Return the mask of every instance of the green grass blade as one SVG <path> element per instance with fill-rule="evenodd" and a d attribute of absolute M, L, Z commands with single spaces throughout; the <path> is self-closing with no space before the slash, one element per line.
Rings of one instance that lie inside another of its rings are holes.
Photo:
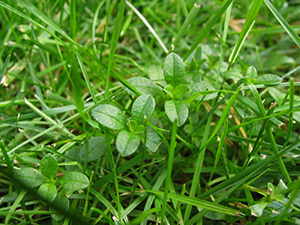
<path fill-rule="evenodd" d="M 228 117 L 225 121 L 220 139 L 218 146 L 217 153 L 215 157 L 215 159 L 212 172 L 211 173 L 210 177 L 208 181 L 209 184 L 215 172 L 217 165 L 219 162 L 221 156 L 222 150 L 223 147 L 224 149 L 224 146 L 227 134 L 228 128 Z"/>
<path fill-rule="evenodd" d="M 287 146 L 291 138 L 293 123 L 293 117 L 294 101 L 294 97 L 295 93 L 294 82 L 292 78 L 290 80 L 289 97 L 289 108 L 290 112 L 289 117 L 288 131 L 287 135 L 284 145 L 285 148 Z"/>
<path fill-rule="evenodd" d="M 148 28 L 153 35 L 156 39 L 166 54 L 169 52 L 168 50 L 160 38 L 152 27 L 147 20 L 129 1 L 126 1 L 126 3 L 138 16 Z"/>
<path fill-rule="evenodd" d="M 172 182 L 171 177 L 173 164 L 174 158 L 174 151 L 176 147 L 177 141 L 176 143 L 177 125 L 177 121 L 176 119 L 173 123 L 172 135 L 171 140 L 169 151 L 168 164 L 166 181 L 165 182 L 165 186 L 163 202 L 161 214 L 161 222 L 163 223 L 165 216 L 166 209 L 167 205 L 167 199 L 168 199 L 170 183 Z"/>
<path fill-rule="evenodd" d="M 177 201 L 191 205 L 204 209 L 208 209 L 208 210 L 216 212 L 223 213 L 227 215 L 237 216 L 238 215 L 242 215 L 242 213 L 234 209 L 218 204 L 197 198 L 187 197 L 189 196 L 184 196 L 177 194 L 169 193 L 169 198 L 174 199 Z M 150 193 L 155 194 L 159 196 L 164 196 L 164 192 L 158 191 L 148 190 L 144 190 Z"/>
<path fill-rule="evenodd" d="M 229 58 L 230 64 L 229 63 L 229 68 L 230 68 L 232 64 L 233 64 L 237 57 L 248 34 L 254 24 L 255 20 L 263 2 L 263 0 L 253 0 L 251 8 L 248 14 L 247 15 L 246 20 L 239 37 L 237 42 Z"/>
<path fill-rule="evenodd" d="M 271 11 L 278 21 L 282 26 L 294 42 L 300 49 L 300 39 L 298 35 L 293 29 L 279 12 L 273 5 L 269 0 L 264 0 L 265 5 L 266 4 L 270 11 Z"/>
<path fill-rule="evenodd" d="M 213 17 L 202 30 L 200 30 L 198 39 L 196 41 L 191 47 L 189 51 L 187 53 L 184 58 L 184 61 L 189 57 L 199 44 L 208 34 L 212 29 L 212 28 L 218 21 L 221 17 L 222 15 L 230 5 L 231 4 L 233 0 L 227 0 L 225 4 L 223 6 Z"/>
<path fill-rule="evenodd" d="M 0 72 L 0 86 L 2 84 L 2 80 L 4 76 L 4 75 L 6 72 L 10 59 L 11 55 L 8 55 L 2 68 Z"/>
<path fill-rule="evenodd" d="M 195 3 L 187 18 L 186 19 L 178 32 L 178 33 L 173 43 L 174 47 L 176 47 L 182 38 L 188 27 L 193 21 L 197 15 L 200 9 L 200 5 L 198 5 Z"/>
<path fill-rule="evenodd" d="M 122 26 L 123 17 L 126 5 L 125 0 L 121 0 L 119 4 L 118 11 L 115 24 L 111 41 L 110 49 L 109 54 L 108 65 L 106 77 L 105 92 L 105 97 L 108 97 L 109 93 L 110 80 L 109 80 L 111 68 L 112 66 L 114 57 L 118 42 Z"/>
<path fill-rule="evenodd" d="M 92 97 L 94 103 L 96 104 L 97 102 L 94 92 L 94 91 L 90 82 L 90 80 L 84 65 L 80 56 L 77 52 L 76 55 L 78 62 L 79 65 L 83 75 L 89 91 Z"/>

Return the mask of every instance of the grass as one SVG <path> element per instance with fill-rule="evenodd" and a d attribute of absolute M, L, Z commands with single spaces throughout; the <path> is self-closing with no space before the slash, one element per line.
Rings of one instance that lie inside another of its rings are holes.
<path fill-rule="evenodd" d="M 0 81 L 0 207 L 0 224 L 7 224 L 222 224 L 299 224 L 300 206 L 299 155 L 300 151 L 299 68 L 299 1 L 201 1 L 98 1 L 9 1 L 0 1 Z"/>

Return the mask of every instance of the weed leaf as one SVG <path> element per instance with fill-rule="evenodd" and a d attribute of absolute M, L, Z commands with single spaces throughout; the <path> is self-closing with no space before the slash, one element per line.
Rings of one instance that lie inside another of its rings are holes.
<path fill-rule="evenodd" d="M 282 82 L 282 78 L 276 75 L 272 74 L 267 74 L 260 76 L 258 80 L 255 84 L 264 84 L 266 86 L 273 86 L 281 83 Z"/>
<path fill-rule="evenodd" d="M 38 186 L 47 181 L 46 177 L 45 177 L 36 170 L 32 168 L 28 167 L 29 168 L 23 168 L 17 171 L 14 176 L 20 183 L 28 188 L 34 188 Z"/>
<path fill-rule="evenodd" d="M 100 157 L 105 153 L 107 148 L 106 141 L 105 137 L 103 136 L 99 137 L 93 137 L 89 139 L 89 143 L 84 143 L 80 148 L 80 157 L 81 161 L 84 161 L 86 152 L 86 149 L 88 154 L 87 156 L 88 163 L 89 162 L 96 160 Z M 86 148 L 88 147 L 88 151 Z"/>
<path fill-rule="evenodd" d="M 55 184 L 53 183 L 44 183 L 39 187 L 38 192 L 38 194 L 45 199 L 50 202 L 52 202 L 55 198 L 57 194 L 57 190 Z"/>
<path fill-rule="evenodd" d="M 136 120 L 138 124 L 142 124 L 145 118 L 149 118 L 152 114 L 154 110 L 155 105 L 155 101 L 153 97 L 149 95 L 141 95 L 141 96 L 137 98 L 133 104 L 132 109 L 132 119 Z"/>
<path fill-rule="evenodd" d="M 144 77 L 132 77 L 127 80 L 130 84 L 136 88 L 137 90 L 143 94 L 148 94 L 154 96 L 154 97 L 158 95 L 164 95 L 161 89 L 149 79 Z M 126 91 L 130 94 L 134 95 L 134 93 L 127 88 L 125 88 L 125 92 Z"/>
<path fill-rule="evenodd" d="M 69 190 L 76 191 L 86 188 L 89 184 L 89 179 L 83 174 L 79 172 L 71 171 L 73 172 L 69 172 L 64 175 L 58 180 L 65 189 Z"/>
<path fill-rule="evenodd" d="M 49 154 L 46 154 L 41 161 L 40 166 L 40 168 L 41 174 L 49 179 L 51 179 L 55 178 L 58 172 L 58 164 L 56 160 L 53 155 Z"/>
<path fill-rule="evenodd" d="M 140 140 L 138 136 L 135 134 L 130 133 L 126 131 L 122 131 L 117 135 L 116 145 L 118 152 L 123 156 L 128 156 L 132 154 L 136 151 L 140 144 Z"/>
<path fill-rule="evenodd" d="M 65 193 L 58 193 L 54 201 L 53 200 L 53 205 L 57 206 L 55 208 L 50 207 L 50 210 L 53 211 L 57 211 L 56 208 L 60 209 L 60 212 L 62 213 L 58 213 L 52 214 L 53 219 L 57 221 L 58 221 L 62 220 L 65 216 L 63 212 L 67 212 L 69 209 L 69 200 L 66 195 Z"/>
<path fill-rule="evenodd" d="M 170 53 L 165 60 L 164 65 L 164 76 L 167 83 L 173 85 L 171 86 L 175 87 L 182 82 L 184 76 L 185 70 L 185 66 L 183 60 L 177 54 L 173 53 Z"/>
<path fill-rule="evenodd" d="M 202 92 L 215 90 L 215 89 L 212 84 L 206 81 L 202 81 L 201 83 L 199 82 L 195 82 L 191 84 L 189 84 L 190 89 L 192 90 L 191 93 Z M 204 99 L 205 101 L 216 98 L 217 94 L 218 93 L 214 93 L 206 95 Z M 196 99 L 196 100 L 200 101 L 201 100 L 203 96 L 201 96 Z"/>
<path fill-rule="evenodd" d="M 165 110 L 168 117 L 172 122 L 176 122 L 174 121 L 177 120 L 177 125 L 180 126 L 184 124 L 188 117 L 188 113 L 189 113 L 187 104 L 182 100 L 178 99 L 174 100 L 169 100 L 165 102 Z"/>
<path fill-rule="evenodd" d="M 95 119 L 101 124 L 111 129 L 116 130 L 120 130 L 124 129 L 125 125 L 125 120 L 123 115 L 121 111 L 117 108 L 111 105 L 105 104 L 103 104 L 98 106 L 92 110 L 92 113 Z"/>

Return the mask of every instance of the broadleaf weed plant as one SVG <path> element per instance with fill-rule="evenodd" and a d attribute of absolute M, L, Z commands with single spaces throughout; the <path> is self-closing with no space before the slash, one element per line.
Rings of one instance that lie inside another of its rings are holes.
<path fill-rule="evenodd" d="M 0 1 L 1 46 L 0 51 L 0 149 L 0 224 L 239 224 L 300 224 L 299 137 L 299 46 L 299 2 L 280 0 L 271 2 L 267 0 L 235 1 L 190 1 L 85 1 L 16 1 Z"/>

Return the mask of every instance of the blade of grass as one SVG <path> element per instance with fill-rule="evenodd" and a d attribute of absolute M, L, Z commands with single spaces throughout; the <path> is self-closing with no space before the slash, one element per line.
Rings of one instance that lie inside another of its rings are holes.
<path fill-rule="evenodd" d="M 263 120 L 263 123 L 260 130 L 253 147 L 252 151 L 249 155 L 247 160 L 245 162 L 244 167 L 245 169 L 248 165 L 251 159 L 251 157 L 257 153 L 259 146 L 261 146 L 262 141 L 263 143 L 264 138 L 263 134 L 271 117 L 267 117 L 271 115 L 276 107 L 276 104 L 271 104 L 271 105 L 266 116 L 266 119 Z"/>
<path fill-rule="evenodd" d="M 11 218 L 14 212 L 19 205 L 22 200 L 27 192 L 25 191 L 21 191 L 18 195 L 18 196 L 14 203 L 9 210 L 6 215 L 4 223 L 6 225 L 8 225 Z"/>
<path fill-rule="evenodd" d="M 222 132 L 219 143 L 216 156 L 215 155 L 215 159 L 212 172 L 211 173 L 210 177 L 208 181 L 209 184 L 215 172 L 216 168 L 221 156 L 222 150 L 222 148 L 224 148 L 225 141 L 226 139 L 228 128 L 228 118 L 226 118 L 225 121 Z"/>
<path fill-rule="evenodd" d="M 186 31 L 189 26 L 193 21 L 197 15 L 200 9 L 200 5 L 197 5 L 196 2 L 193 6 L 193 7 L 188 16 L 185 20 L 183 24 L 177 34 L 175 39 L 173 43 L 174 47 L 176 47 L 182 38 L 182 37 Z"/>
<path fill-rule="evenodd" d="M 191 47 L 189 51 L 186 54 L 184 58 L 184 62 L 187 59 L 196 48 L 202 40 L 206 37 L 207 37 L 208 33 L 212 30 L 212 28 L 218 21 L 221 17 L 222 15 L 230 5 L 231 4 L 233 0 L 227 0 L 226 2 L 220 10 L 216 12 L 216 13 L 212 18 L 202 30 L 200 30 L 198 39 L 195 42 Z"/>
<path fill-rule="evenodd" d="M 200 151 L 198 155 L 193 178 L 191 188 L 189 195 L 189 197 L 195 197 L 196 192 L 199 182 L 200 175 L 202 170 L 202 167 L 204 159 L 205 151 Z M 208 113 L 206 114 L 210 114 L 206 122 L 206 124 L 203 137 L 200 148 L 201 150 L 205 144 L 206 143 L 208 138 L 211 125 L 210 126 L 212 119 L 212 114 Z M 190 217 L 191 212 L 192 208 L 192 205 L 187 205 L 184 216 L 184 220 L 186 223 Z"/>
<path fill-rule="evenodd" d="M 235 46 L 229 58 L 229 64 L 228 68 L 231 68 L 232 65 L 235 61 L 239 53 L 246 38 L 248 34 L 255 22 L 255 18 L 256 18 L 259 11 L 263 2 L 263 0 L 253 0 L 251 8 L 248 14 L 247 15 L 246 20 Z"/>
<path fill-rule="evenodd" d="M 298 35 L 284 18 L 280 13 L 273 5 L 269 0 L 264 0 L 265 5 L 266 4 L 270 11 L 271 11 L 278 21 L 282 26 L 294 42 L 300 49 L 300 39 Z"/>
<path fill-rule="evenodd" d="M 152 190 L 156 191 L 159 190 L 166 178 L 167 173 L 168 172 L 164 169 L 152 187 Z M 151 209 L 153 202 L 155 199 L 155 195 L 150 195 L 147 199 L 146 203 L 145 204 L 143 212 L 145 213 Z M 141 225 L 146 225 L 147 223 L 147 218 L 145 218 L 141 223 Z"/>
<path fill-rule="evenodd" d="M 261 116 L 265 116 L 267 115 L 262 101 L 258 92 L 254 85 L 248 80 L 245 81 L 245 82 L 248 86 L 255 100 L 256 104 L 258 107 Z M 272 131 L 272 128 L 270 124 L 268 124 L 266 130 L 273 150 L 276 155 L 280 154 L 279 153 L 278 147 Z M 280 158 L 279 156 L 278 161 L 279 165 L 285 178 L 287 183 L 291 183 L 292 181 L 286 168 L 284 163 L 281 156 Z"/>
<path fill-rule="evenodd" d="M 204 209 L 208 209 L 208 210 L 216 212 L 223 213 L 227 215 L 237 216 L 238 215 L 243 215 L 242 213 L 234 209 L 218 204 L 197 198 L 194 198 L 186 196 L 178 195 L 180 194 L 169 193 L 169 198 L 185 203 L 191 205 Z M 148 190 L 144 190 L 146 191 L 153 194 L 160 196 L 164 196 L 164 192 L 158 191 Z"/>
<path fill-rule="evenodd" d="M 120 221 L 122 225 L 123 223 L 123 221 L 121 215 L 121 206 L 119 192 L 119 186 L 117 178 L 117 173 L 114 161 L 114 159 L 111 146 L 110 131 L 107 129 L 105 129 L 105 135 L 106 139 L 107 151 L 109 155 L 109 162 L 111 170 L 112 171 L 115 188 L 116 196 L 117 209 L 117 213 L 118 221 Z"/>
<path fill-rule="evenodd" d="M 290 140 L 292 132 L 293 122 L 293 114 L 292 110 L 294 109 L 294 96 L 295 94 L 294 83 L 293 79 L 290 79 L 289 97 L 289 109 L 290 111 L 289 118 L 288 131 L 287 136 L 285 142 L 283 146 L 286 147 L 288 144 Z"/>
<path fill-rule="evenodd" d="M 6 72 L 8 65 L 9 64 L 11 55 L 9 54 L 7 57 L 3 66 L 0 73 L 0 86 L 2 84 L 2 80 L 4 76 L 4 75 Z"/>
<path fill-rule="evenodd" d="M 129 2 L 127 0 L 126 3 L 138 16 L 148 28 L 153 35 L 159 43 L 162 48 L 166 54 L 169 52 L 168 50 L 160 38 L 152 27 L 148 22 L 144 16 Z"/>
<path fill-rule="evenodd" d="M 161 214 L 161 223 L 163 223 L 165 216 L 166 209 L 167 205 L 167 199 L 168 199 L 170 183 L 172 182 L 171 177 L 174 160 L 174 151 L 176 147 L 177 141 L 176 143 L 177 126 L 177 122 L 176 119 L 173 123 L 173 126 L 171 140 L 170 147 L 168 152 L 169 152 L 168 162 L 167 175 L 165 183 L 164 195 Z"/>
<path fill-rule="evenodd" d="M 78 63 L 79 65 L 83 75 L 89 91 L 92 97 L 94 103 L 96 104 L 97 102 L 93 89 L 91 84 L 87 73 L 85 67 L 79 54 L 77 53 L 76 52 L 76 57 L 78 61 Z"/>
<path fill-rule="evenodd" d="M 118 11 L 112 37 L 111 42 L 109 54 L 108 64 L 106 77 L 105 90 L 105 97 L 107 98 L 109 94 L 110 83 L 109 76 L 110 78 L 110 73 L 112 66 L 115 53 L 117 47 L 118 41 L 120 34 L 122 26 L 123 17 L 126 5 L 125 0 L 121 0 L 119 4 Z"/>

